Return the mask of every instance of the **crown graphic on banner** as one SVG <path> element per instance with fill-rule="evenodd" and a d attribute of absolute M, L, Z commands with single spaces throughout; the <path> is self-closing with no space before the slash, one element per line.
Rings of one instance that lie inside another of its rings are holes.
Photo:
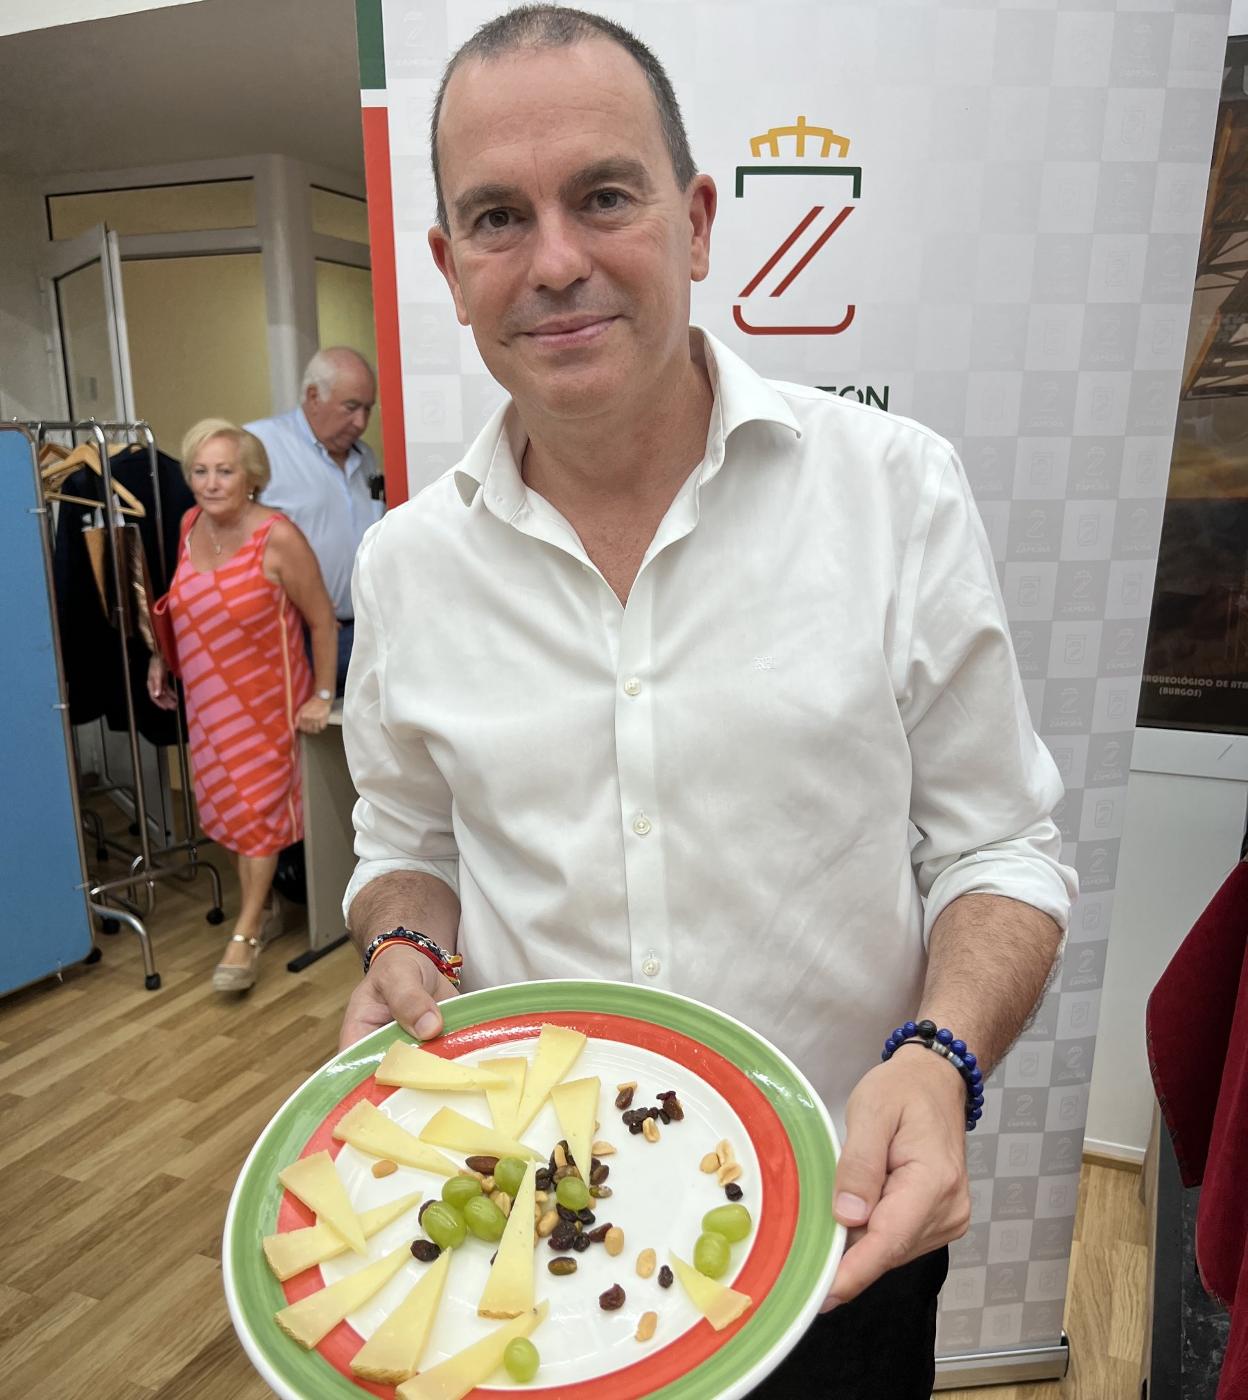
<path fill-rule="evenodd" d="M 761 157 L 765 152 L 774 157 L 781 156 L 780 143 L 783 138 L 793 138 L 796 157 L 805 157 L 808 138 L 818 140 L 821 148 L 819 153 L 822 158 L 827 158 L 835 145 L 838 154 L 842 159 L 848 155 L 850 143 L 849 138 L 839 135 L 830 128 L 808 125 L 805 115 L 799 115 L 795 123 L 787 126 L 773 127 L 763 134 L 749 138 L 751 154 L 756 158 Z"/>

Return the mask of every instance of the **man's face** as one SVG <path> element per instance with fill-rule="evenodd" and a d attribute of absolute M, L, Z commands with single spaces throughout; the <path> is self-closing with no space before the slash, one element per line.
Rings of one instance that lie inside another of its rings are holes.
<path fill-rule="evenodd" d="M 566 47 L 513 53 L 487 63 L 467 62 L 450 78 L 438 128 L 440 169 L 451 234 L 430 230 L 430 248 L 450 287 L 460 322 L 470 326 L 488 370 L 522 404 L 555 419 L 579 419 L 645 402 L 651 386 L 687 353 L 690 281 L 706 276 L 716 191 L 709 177 L 699 175 L 684 192 L 678 188 L 653 97 L 639 64 L 615 43 L 597 39 Z"/>
<path fill-rule="evenodd" d="M 316 385 L 309 386 L 303 404 L 304 412 L 315 435 L 330 453 L 347 454 L 366 429 L 375 399 L 375 387 L 372 375 L 363 365 L 348 365 L 339 369 L 329 394 L 322 397 Z"/>

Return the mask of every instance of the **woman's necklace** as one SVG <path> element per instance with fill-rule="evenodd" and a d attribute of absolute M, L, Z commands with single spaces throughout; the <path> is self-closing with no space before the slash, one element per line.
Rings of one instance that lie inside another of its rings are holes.
<path fill-rule="evenodd" d="M 207 527 L 215 556 L 221 556 L 223 548 L 223 540 L 218 535 L 211 520 L 205 515 L 204 519 Z M 236 530 L 239 526 L 230 527 Z"/>

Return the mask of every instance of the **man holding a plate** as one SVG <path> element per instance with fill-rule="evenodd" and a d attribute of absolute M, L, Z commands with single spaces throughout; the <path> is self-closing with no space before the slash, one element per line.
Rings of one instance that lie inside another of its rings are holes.
<path fill-rule="evenodd" d="M 362 953 L 392 935 L 350 1001 L 344 1045 L 394 1019 L 420 1039 L 436 1035 L 458 957 L 465 989 L 560 976 L 632 981 L 703 999 L 767 1036 L 806 1072 L 845 1135 L 833 1209 L 852 1235 L 821 1317 L 757 1396 L 927 1397 L 932 1384 L 935 1310 L 950 1242 L 969 1224 L 964 1132 L 978 1118 L 982 1077 L 1005 1053 L 1047 987 L 1075 888 L 1051 815 L 1062 785 L 1028 718 L 989 549 L 951 445 L 918 424 L 804 387 L 766 381 L 689 319 L 690 284 L 707 276 L 717 190 L 695 169 L 671 84 L 648 48 L 601 17 L 539 5 L 488 23 L 451 60 L 435 106 L 432 150 L 439 211 L 429 246 L 489 370 L 511 395 L 457 467 L 367 533 L 354 580 L 356 635 L 343 719 L 355 787 L 358 866 L 344 903 Z"/>

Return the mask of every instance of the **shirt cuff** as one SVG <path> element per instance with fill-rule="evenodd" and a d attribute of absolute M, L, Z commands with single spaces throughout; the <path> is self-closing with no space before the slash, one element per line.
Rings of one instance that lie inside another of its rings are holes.
<path fill-rule="evenodd" d="M 409 858 L 393 858 L 389 859 L 360 859 L 344 893 L 343 906 L 344 922 L 349 921 L 349 912 L 354 899 L 365 886 L 385 874 L 400 871 L 426 874 L 437 878 L 447 885 L 458 898 L 459 892 L 458 860 L 426 861 Z"/>
<path fill-rule="evenodd" d="M 924 923 L 924 941 L 926 946 L 936 921 L 952 901 L 966 894 L 987 894 L 1007 897 L 1035 908 L 1051 917 L 1064 934 L 1068 926 L 1072 903 L 1078 892 L 1078 877 L 1075 870 L 1035 850 L 996 847 L 966 854 L 954 862 L 935 879 L 925 902 Z"/>

